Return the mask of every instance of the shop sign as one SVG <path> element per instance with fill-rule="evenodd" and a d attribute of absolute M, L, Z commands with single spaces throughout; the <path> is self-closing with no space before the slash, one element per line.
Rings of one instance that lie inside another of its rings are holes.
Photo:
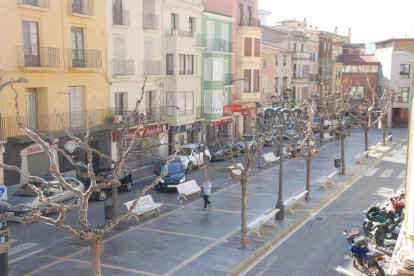
<path fill-rule="evenodd" d="M 224 124 L 233 122 L 232 121 L 232 117 L 227 117 L 229 118 L 224 118 L 220 120 L 216 121 L 212 123 L 214 126 Z"/>
<path fill-rule="evenodd" d="M 145 126 L 141 123 L 138 127 L 129 128 L 128 131 L 127 135 L 129 138 L 133 138 L 136 132 L 135 137 L 139 137 L 140 138 L 145 137 L 149 137 L 164 132 L 165 126 L 167 124 L 163 124 L 149 125 Z M 120 130 L 118 131 L 114 131 L 112 135 L 112 138 L 113 142 L 119 141 L 121 137 L 121 132 Z"/>
<path fill-rule="evenodd" d="M 241 104 L 229 104 L 231 105 L 227 105 L 223 106 L 223 113 L 226 114 L 230 114 L 236 112 L 242 112 L 243 110 L 243 108 Z"/>
<path fill-rule="evenodd" d="M 201 121 L 197 121 L 197 122 L 190 124 L 183 125 L 179 126 L 170 126 L 169 133 L 178 133 L 195 130 L 196 129 L 201 129 L 203 126 L 203 122 Z"/>
<path fill-rule="evenodd" d="M 243 108 L 242 114 L 244 115 L 248 115 L 255 114 L 256 112 L 256 107 L 253 107 L 249 108 Z"/>
<path fill-rule="evenodd" d="M 26 148 L 26 154 L 28 155 L 44 152 L 43 148 L 40 144 L 36 143 L 37 144 L 34 144 Z M 54 150 L 54 145 L 50 145 L 49 143 L 49 148 L 52 150 Z"/>

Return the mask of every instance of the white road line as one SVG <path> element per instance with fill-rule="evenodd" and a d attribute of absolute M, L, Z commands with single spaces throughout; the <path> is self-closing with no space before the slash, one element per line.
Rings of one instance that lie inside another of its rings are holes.
<path fill-rule="evenodd" d="M 405 178 L 406 170 L 402 170 L 402 171 L 397 177 L 397 179 L 404 179 Z"/>
<path fill-rule="evenodd" d="M 387 169 L 379 176 L 382 177 L 388 177 L 393 173 L 394 169 Z"/>
<path fill-rule="evenodd" d="M 13 247 L 9 250 L 8 255 L 11 256 L 27 249 L 37 246 L 38 244 L 30 242 L 26 242 L 28 243 L 24 243 L 15 247 Z"/>
<path fill-rule="evenodd" d="M 354 274 L 348 271 L 340 266 L 336 267 L 338 268 L 335 268 L 336 271 L 340 273 L 345 275 L 354 276 Z"/>
<path fill-rule="evenodd" d="M 378 168 L 372 168 L 368 170 L 364 175 L 365 176 L 372 176 L 380 169 Z"/>
<path fill-rule="evenodd" d="M 12 264 L 16 262 L 31 256 L 41 252 L 46 248 L 41 248 L 41 249 L 31 252 L 18 258 L 12 260 L 8 262 L 8 264 Z"/>

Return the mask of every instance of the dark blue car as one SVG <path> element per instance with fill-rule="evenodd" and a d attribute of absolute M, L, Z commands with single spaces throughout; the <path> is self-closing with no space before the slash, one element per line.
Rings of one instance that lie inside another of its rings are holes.
<path fill-rule="evenodd" d="M 182 183 L 186 181 L 185 172 L 184 166 L 179 158 L 176 159 L 172 161 L 170 161 L 166 166 L 165 162 L 160 162 L 157 167 L 156 171 L 153 172 L 157 175 L 157 176 L 162 175 L 162 180 L 157 183 L 156 187 L 157 189 L 166 188 L 175 188 L 177 184 Z"/>

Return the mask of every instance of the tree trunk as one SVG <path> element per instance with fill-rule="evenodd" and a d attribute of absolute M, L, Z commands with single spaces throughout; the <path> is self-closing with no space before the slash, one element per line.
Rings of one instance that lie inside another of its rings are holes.
<path fill-rule="evenodd" d="M 92 260 L 92 275 L 95 276 L 101 276 L 101 263 L 102 245 L 102 241 L 101 236 L 92 233 L 93 237 L 90 241 L 91 252 Z"/>
<path fill-rule="evenodd" d="M 112 186 L 112 206 L 113 204 L 112 211 L 112 218 L 113 220 L 117 217 L 118 213 L 118 186 L 114 183 Z"/>
<path fill-rule="evenodd" d="M 242 249 L 246 249 L 248 241 L 247 236 L 247 228 L 246 224 L 247 208 L 247 176 L 243 176 L 241 181 L 242 191 L 242 201 L 241 220 L 241 247 Z"/>
<path fill-rule="evenodd" d="M 382 131 L 382 145 L 385 146 L 386 140 L 385 142 L 386 138 L 386 120 L 384 115 L 381 119 Z"/>
<path fill-rule="evenodd" d="M 345 139 L 345 134 L 341 134 L 340 136 L 341 142 L 341 174 L 344 175 L 345 173 L 345 141 L 344 143 Z"/>
<path fill-rule="evenodd" d="M 310 191 L 311 177 L 311 167 L 313 158 L 313 154 L 309 154 L 306 159 L 306 166 L 307 170 L 306 177 L 306 187 L 307 193 L 305 199 L 308 200 L 310 199 Z"/>
<path fill-rule="evenodd" d="M 368 127 L 365 127 L 364 130 L 364 136 L 365 140 L 364 138 L 365 147 L 365 151 L 368 151 L 368 137 L 369 131 Z"/>

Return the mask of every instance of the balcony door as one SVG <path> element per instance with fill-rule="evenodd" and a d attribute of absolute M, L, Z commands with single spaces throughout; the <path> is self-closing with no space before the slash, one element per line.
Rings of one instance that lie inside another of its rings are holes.
<path fill-rule="evenodd" d="M 27 127 L 31 130 L 37 130 L 38 128 L 38 106 L 36 89 L 34 88 L 28 88 L 26 94 L 26 107 L 27 123 Z"/>
<path fill-rule="evenodd" d="M 213 43 L 214 35 L 214 22 L 210 21 L 208 21 L 207 24 L 206 41 L 206 48 L 211 51 L 212 49 L 213 51 L 213 47 L 214 41 Z"/>
<path fill-rule="evenodd" d="M 39 40 L 38 27 L 38 23 L 30 21 L 22 21 L 23 33 L 23 46 L 24 58 L 25 66 L 31 66 L 35 67 L 40 66 Z"/>
<path fill-rule="evenodd" d="M 71 86 L 70 88 L 69 86 L 70 114 L 70 126 L 73 127 L 78 127 L 83 126 L 84 118 L 84 87 L 82 86 Z"/>
<path fill-rule="evenodd" d="M 82 14 L 83 13 L 83 9 L 82 4 L 83 4 L 83 0 L 71 0 L 72 10 L 73 14 L 74 13 Z"/>
<path fill-rule="evenodd" d="M 84 38 L 83 33 L 83 29 L 78 27 L 72 27 L 71 30 L 71 37 L 72 57 L 72 63 L 73 67 L 85 67 Z"/>
<path fill-rule="evenodd" d="M 114 46 L 114 75 L 126 75 L 127 71 L 126 50 L 126 42 L 124 37 L 114 37 L 114 42 L 113 40 Z"/>

